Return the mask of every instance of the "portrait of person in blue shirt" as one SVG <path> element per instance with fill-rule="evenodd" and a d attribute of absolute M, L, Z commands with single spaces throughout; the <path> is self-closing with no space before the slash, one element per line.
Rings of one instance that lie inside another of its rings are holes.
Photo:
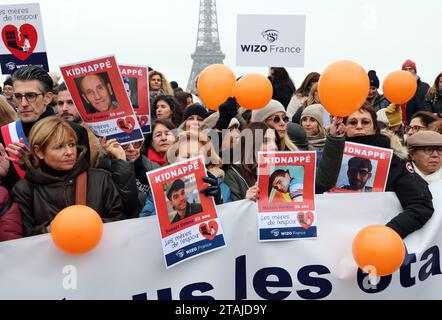
<path fill-rule="evenodd" d="M 303 202 L 303 175 L 291 176 L 290 170 L 277 169 L 270 175 L 268 193 L 269 191 L 269 202 L 272 197 L 271 196 L 273 189 L 281 193 L 284 200 L 288 202 Z"/>

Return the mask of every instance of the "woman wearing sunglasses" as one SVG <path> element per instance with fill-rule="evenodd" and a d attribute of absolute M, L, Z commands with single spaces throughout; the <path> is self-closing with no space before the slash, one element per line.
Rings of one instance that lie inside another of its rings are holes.
<path fill-rule="evenodd" d="M 123 145 L 120 145 L 116 139 L 107 140 L 104 138 L 100 138 L 101 144 L 107 155 L 100 158 L 99 167 L 112 173 L 112 179 L 117 187 L 123 202 L 123 206 L 127 217 L 132 218 L 138 217 L 138 214 L 142 208 L 146 197 L 141 191 L 144 187 L 143 182 L 148 183 L 145 173 L 149 168 L 150 170 L 159 167 L 154 165 L 144 156 L 140 158 L 143 141 L 138 141 Z M 145 172 L 143 168 L 138 168 L 147 162 Z M 143 179 L 141 172 L 145 174 Z"/>
<path fill-rule="evenodd" d="M 431 217 L 434 210 L 432 200 L 432 196 L 425 181 L 419 175 L 415 173 L 412 164 L 407 161 L 408 154 L 406 148 L 402 146 L 398 137 L 387 131 L 380 132 L 377 121 L 377 116 L 372 106 L 368 104 L 364 104 L 361 108 L 348 116 L 344 121 L 347 127 L 346 133 L 347 141 L 379 147 L 393 149 L 393 155 L 387 180 L 386 191 L 390 191 L 395 192 L 404 210 L 390 221 L 387 226 L 393 229 L 403 238 L 422 227 Z"/>
<path fill-rule="evenodd" d="M 433 131 L 421 131 L 409 138 L 407 146 L 410 154 L 410 159 L 413 163 L 415 171 L 429 184 L 442 180 L 442 172 L 441 168 L 442 164 L 442 136 L 440 133 Z"/>
<path fill-rule="evenodd" d="M 339 173 L 342 160 L 345 141 L 344 135 L 345 133 L 345 126 L 343 125 L 342 118 L 334 118 L 330 125 L 329 134 L 326 135 L 323 153 L 317 171 L 315 190 L 316 194 L 324 193 L 333 187 L 336 183 Z M 252 111 L 252 122 L 264 122 L 269 128 L 274 129 L 278 137 L 278 151 L 299 151 L 298 147 L 293 144 L 287 133 L 287 124 L 290 119 L 286 116 L 286 112 L 282 104 L 275 100 L 271 100 L 268 105 L 261 109 Z"/>

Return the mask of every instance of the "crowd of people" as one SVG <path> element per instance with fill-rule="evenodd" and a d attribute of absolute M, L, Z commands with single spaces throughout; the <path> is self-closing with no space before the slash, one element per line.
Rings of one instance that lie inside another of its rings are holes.
<path fill-rule="evenodd" d="M 251 111 L 239 106 L 234 98 L 228 98 L 216 112 L 208 110 L 194 93 L 185 92 L 173 81 L 169 83 L 164 74 L 156 70 L 150 70 L 149 77 L 150 108 L 152 119 L 151 133 L 145 136 L 144 141 L 121 145 L 117 141 L 95 136 L 81 118 L 66 85 L 55 75 L 35 66 L 21 68 L 4 82 L 0 99 L 0 242 L 50 232 L 52 219 L 63 209 L 78 203 L 79 189 L 86 189 L 86 204 L 97 212 L 105 222 L 156 215 L 156 209 L 146 172 L 201 155 L 207 167 L 208 175 L 204 180 L 209 187 L 200 191 L 202 196 L 211 197 L 219 204 L 246 199 L 256 201 L 261 196 L 257 181 L 257 151 L 290 151 L 309 150 L 321 152 L 316 174 L 315 193 L 320 194 L 328 191 L 336 185 L 343 157 L 345 141 L 392 149 L 393 154 L 385 190 L 395 192 L 403 208 L 387 225 L 392 228 L 403 238 L 422 227 L 431 217 L 434 211 L 429 184 L 442 180 L 442 72 L 437 76 L 431 87 L 419 78 L 415 62 L 407 59 L 401 67 L 415 76 L 418 87 L 415 96 L 405 105 L 393 105 L 378 91 L 380 82 L 374 69 L 369 71 L 370 89 L 365 103 L 346 118 L 332 117 L 321 104 L 318 88 L 320 73 L 310 72 L 297 90 L 286 69 L 278 67 L 269 68 L 269 79 L 273 86 L 273 99 L 263 108 Z M 365 174 L 364 170 L 355 170 L 355 179 Z"/>

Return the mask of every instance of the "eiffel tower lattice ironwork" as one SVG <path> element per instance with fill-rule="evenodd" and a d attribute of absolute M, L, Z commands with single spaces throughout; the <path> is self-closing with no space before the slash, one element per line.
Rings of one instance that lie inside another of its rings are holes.
<path fill-rule="evenodd" d="M 199 19 L 196 49 L 194 53 L 191 56 L 193 63 L 191 72 L 187 86 L 187 92 L 190 92 L 196 88 L 196 81 L 201 71 L 206 67 L 212 64 L 222 64 L 225 57 L 225 53 L 221 52 L 218 29 L 216 6 L 216 0 L 200 0 Z"/>

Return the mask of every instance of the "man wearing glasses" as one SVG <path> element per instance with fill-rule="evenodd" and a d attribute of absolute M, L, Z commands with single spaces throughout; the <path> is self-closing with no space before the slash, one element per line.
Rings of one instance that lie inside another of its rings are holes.
<path fill-rule="evenodd" d="M 372 176 L 372 165 L 370 160 L 365 158 L 355 157 L 349 158 L 348 165 L 347 175 L 348 177 L 349 185 L 345 185 L 340 188 L 344 189 L 349 190 L 357 192 L 372 192 L 372 187 L 366 186 L 366 184 Z"/>
<path fill-rule="evenodd" d="M 29 151 L 27 138 L 34 124 L 38 121 L 48 116 L 53 116 L 54 112 L 52 108 L 48 106 L 52 100 L 53 96 L 53 81 L 47 72 L 42 68 L 35 66 L 28 66 L 17 70 L 12 76 L 13 94 L 13 98 L 17 108 L 19 119 L 16 121 L 2 127 L 0 133 L 0 178 L 4 186 L 8 189 L 12 188 L 17 181 L 24 178 L 25 172 L 25 167 L 24 160 Z M 86 155 L 87 162 L 90 160 L 89 146 L 89 142 L 86 130 L 75 123 L 69 122 L 72 128 L 76 131 L 78 138 L 78 144 L 86 147 L 88 151 Z"/>

